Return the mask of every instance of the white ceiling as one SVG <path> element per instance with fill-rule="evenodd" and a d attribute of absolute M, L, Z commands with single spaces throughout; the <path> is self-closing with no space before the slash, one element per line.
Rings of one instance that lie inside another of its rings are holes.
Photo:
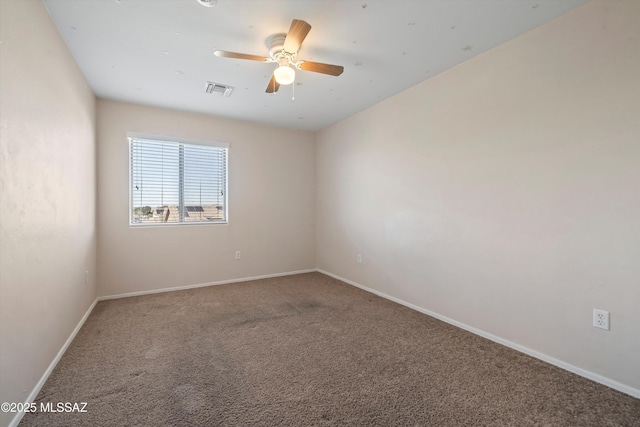
<path fill-rule="evenodd" d="M 195 0 L 43 0 L 96 96 L 103 98 L 196 112 L 298 129 L 319 130 L 559 16 L 588 0 L 218 0 L 212 8 L 203 7 Z M 271 34 L 287 32 L 293 18 L 306 20 L 312 27 L 299 52 L 298 58 L 345 66 L 344 74 L 335 77 L 304 71 L 297 71 L 294 102 L 291 86 L 281 86 L 277 94 L 264 93 L 275 64 L 215 57 L 212 51 L 223 50 L 269 56 L 265 41 Z M 229 98 L 204 93 L 205 81 L 235 86 Z"/>

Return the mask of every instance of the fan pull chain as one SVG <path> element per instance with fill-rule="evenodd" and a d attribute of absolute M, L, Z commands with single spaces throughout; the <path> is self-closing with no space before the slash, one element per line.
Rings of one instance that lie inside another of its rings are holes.
<path fill-rule="evenodd" d="M 296 101 L 295 100 L 295 85 L 296 87 L 295 80 L 292 85 L 292 102 Z"/>

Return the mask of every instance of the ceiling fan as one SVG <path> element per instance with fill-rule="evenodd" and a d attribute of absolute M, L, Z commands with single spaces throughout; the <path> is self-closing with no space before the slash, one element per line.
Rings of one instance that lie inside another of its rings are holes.
<path fill-rule="evenodd" d="M 272 76 L 267 86 L 266 93 L 276 93 L 281 85 L 287 85 L 293 83 L 295 79 L 295 69 L 315 72 L 335 76 L 341 75 L 344 70 L 343 66 L 334 65 L 301 60 L 297 60 L 297 54 L 303 41 L 309 32 L 311 27 L 308 23 L 302 20 L 293 19 L 288 34 L 276 34 L 268 38 L 266 43 L 269 50 L 269 57 L 238 53 L 218 50 L 213 53 L 219 57 L 252 60 L 267 63 L 277 63 L 278 67 L 274 71 Z"/>

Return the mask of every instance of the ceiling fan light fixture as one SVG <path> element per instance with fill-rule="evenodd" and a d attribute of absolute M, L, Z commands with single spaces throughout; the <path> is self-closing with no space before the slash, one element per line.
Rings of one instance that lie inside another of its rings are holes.
<path fill-rule="evenodd" d="M 287 65 L 280 65 L 274 72 L 275 80 L 281 85 L 288 85 L 294 82 L 295 78 L 295 72 L 292 68 Z"/>
<path fill-rule="evenodd" d="M 249 60 L 265 63 L 275 63 L 278 67 L 273 71 L 265 92 L 271 94 L 277 92 L 280 86 L 294 83 L 296 75 L 296 70 L 302 70 L 334 76 L 340 76 L 344 70 L 343 66 L 334 65 L 302 60 L 297 59 L 298 52 L 311 27 L 307 22 L 293 18 L 288 33 L 278 33 L 267 38 L 266 44 L 269 49 L 269 57 L 217 50 L 213 53 L 219 57 Z"/>
<path fill-rule="evenodd" d="M 217 4 L 217 0 L 197 0 L 200 4 L 206 7 L 212 7 L 216 5 Z"/>

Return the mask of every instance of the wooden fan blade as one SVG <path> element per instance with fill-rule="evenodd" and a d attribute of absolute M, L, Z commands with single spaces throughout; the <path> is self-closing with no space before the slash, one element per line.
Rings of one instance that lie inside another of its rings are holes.
<path fill-rule="evenodd" d="M 286 36 L 283 47 L 283 50 L 289 53 L 297 53 L 303 41 L 309 32 L 311 27 L 308 23 L 302 20 L 294 19 L 291 24 L 289 31 Z"/>
<path fill-rule="evenodd" d="M 275 75 L 272 75 L 272 76 L 268 84 L 266 91 L 266 93 L 273 93 L 277 92 L 280 86 L 280 85 L 275 79 Z"/>
<path fill-rule="evenodd" d="M 219 57 L 251 60 L 263 62 L 269 62 L 269 59 L 262 56 L 252 55 L 232 52 L 216 50 L 213 54 Z"/>
<path fill-rule="evenodd" d="M 315 72 L 334 76 L 338 76 L 342 74 L 345 68 L 342 66 L 320 63 L 308 61 L 301 61 L 300 65 L 300 69 Z"/>

